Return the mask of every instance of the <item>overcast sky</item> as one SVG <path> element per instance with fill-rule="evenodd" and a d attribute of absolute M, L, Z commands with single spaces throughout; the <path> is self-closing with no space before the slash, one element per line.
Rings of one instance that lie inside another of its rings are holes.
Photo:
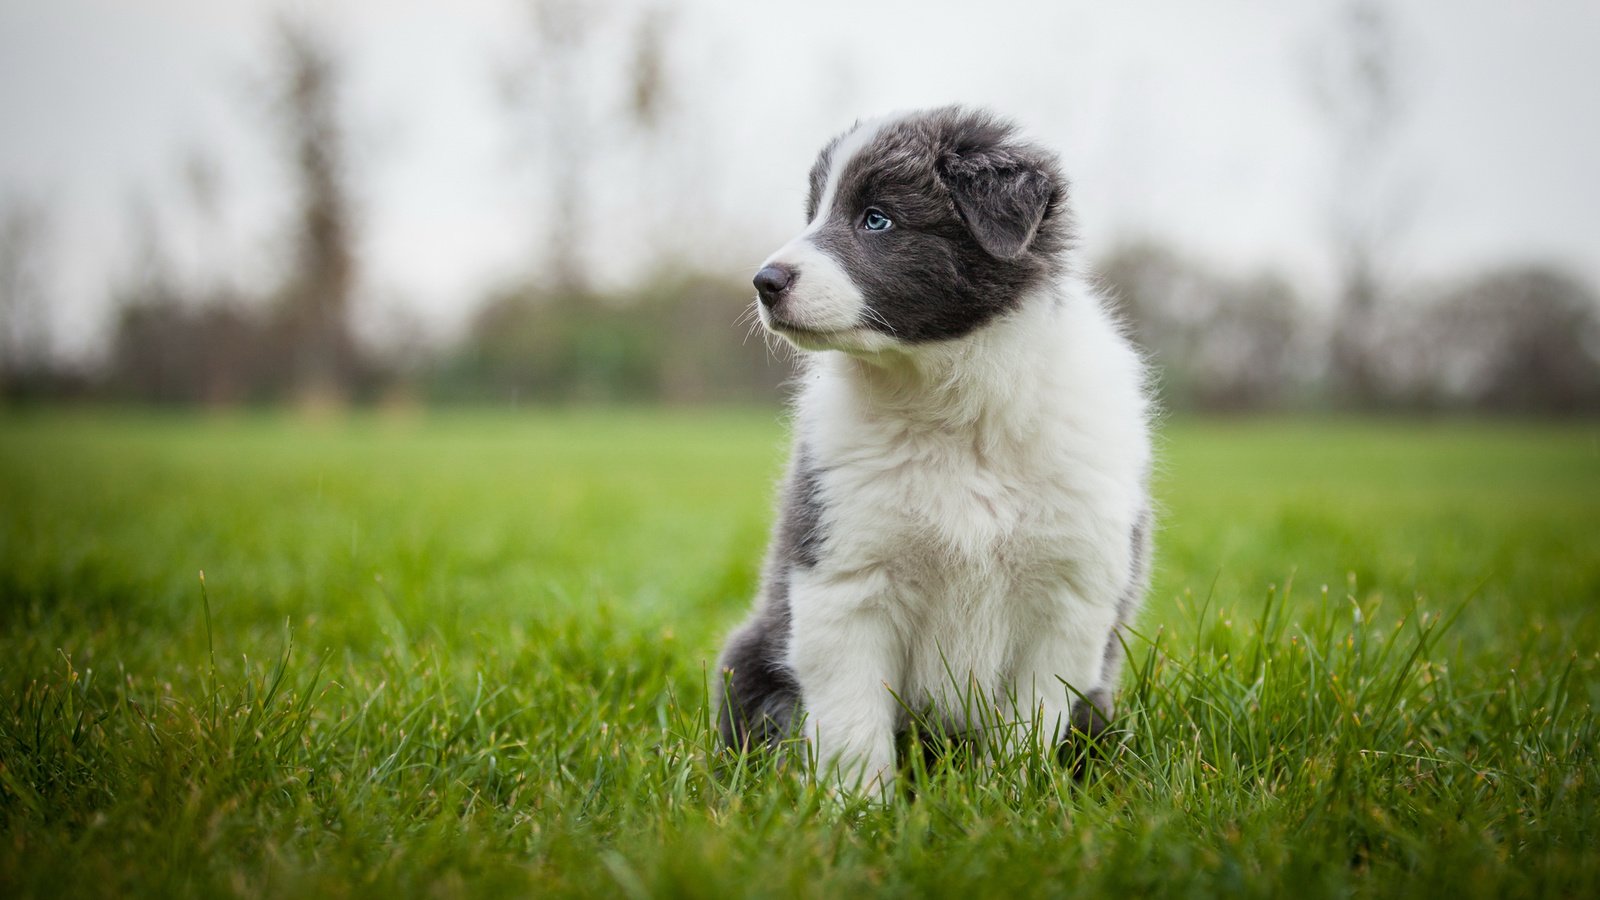
<path fill-rule="evenodd" d="M 805 173 L 820 143 L 855 119 L 888 110 L 960 101 L 995 107 L 1062 152 L 1089 257 L 1132 235 L 1157 235 L 1222 268 L 1279 267 L 1314 292 L 1326 289 L 1334 143 L 1308 92 L 1308 69 L 1338 18 L 1335 2 L 817 2 L 776 5 L 736 0 L 688 0 L 670 5 L 671 128 L 652 146 L 627 155 L 599 139 L 587 255 L 597 272 L 629 277 L 661 253 L 731 274 L 745 271 L 799 226 Z M 109 285 L 131 265 L 133 205 L 154 208 L 173 252 L 197 269 L 222 267 L 242 282 L 270 278 L 288 209 L 286 176 L 263 106 L 273 14 L 287 4 L 246 0 L 0 0 L 0 199 L 31 196 L 52 215 L 51 281 L 57 344 L 79 353 L 103 337 Z M 1404 107 L 1381 195 L 1406 213 L 1390 259 L 1401 276 L 1423 279 L 1516 259 L 1552 259 L 1600 281 L 1600 2 L 1421 0 L 1391 3 Z M 321 24 L 345 58 L 355 189 L 362 215 L 363 316 L 373 324 L 404 308 L 442 332 L 457 324 L 487 290 L 535 264 L 545 223 L 540 191 L 495 84 L 525 44 L 527 11 L 517 0 L 348 0 L 286 6 Z M 631 15 L 645 0 L 614 0 L 596 49 L 590 104 L 599 124 L 615 118 L 619 90 L 605 78 L 629 47 Z M 222 190 L 218 222 L 205 226 L 184 201 L 182 164 L 197 153 L 215 160 Z"/>

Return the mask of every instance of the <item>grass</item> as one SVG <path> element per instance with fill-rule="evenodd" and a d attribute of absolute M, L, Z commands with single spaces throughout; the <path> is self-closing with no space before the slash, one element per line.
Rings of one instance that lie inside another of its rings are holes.
<path fill-rule="evenodd" d="M 1026 747 L 985 762 L 954 755 L 905 772 L 916 795 L 883 808 L 833 801 L 762 759 L 716 767 L 707 721 L 705 667 L 752 593 L 783 443 L 776 417 L 762 413 L 532 413 L 308 424 L 279 418 L 47 413 L 0 418 L 0 895 L 668 895 L 1019 894 L 1600 896 L 1600 622 L 1600 428 L 1576 426 L 1271 421 L 1173 424 L 1165 430 L 1157 572 L 1122 694 L 1123 747 L 1075 781 Z"/>

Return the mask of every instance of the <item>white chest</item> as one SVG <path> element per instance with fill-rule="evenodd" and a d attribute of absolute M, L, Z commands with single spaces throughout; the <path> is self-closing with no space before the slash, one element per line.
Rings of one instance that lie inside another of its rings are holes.
<path fill-rule="evenodd" d="M 970 344 L 924 351 L 951 356 L 910 372 L 876 367 L 834 355 L 816 360 L 798 407 L 798 438 L 816 487 L 821 551 L 814 563 L 792 571 L 795 640 L 814 627 L 840 649 L 817 670 L 848 666 L 847 655 L 869 642 L 901 698 L 953 709 L 952 695 L 997 697 L 1030 672 L 1079 684 L 1097 684 L 1103 650 L 1131 577 L 1133 524 L 1144 506 L 1149 454 L 1139 362 L 1094 302 L 1033 305 L 1031 314 L 1004 320 Z M 871 641 L 852 638 L 859 623 L 870 623 Z"/>
<path fill-rule="evenodd" d="M 1092 515 L 1059 458 L 1037 447 L 1016 446 L 985 449 L 967 436 L 911 434 L 875 445 L 870 452 L 838 459 L 821 473 L 828 550 L 820 566 L 839 573 L 868 574 L 881 588 L 872 602 L 882 603 L 893 620 L 904 655 L 902 696 L 915 703 L 935 702 L 948 709 L 956 697 L 975 689 L 984 697 L 1001 695 L 1031 637 L 1071 594 L 1066 590 L 1084 550 L 1072 524 Z"/>

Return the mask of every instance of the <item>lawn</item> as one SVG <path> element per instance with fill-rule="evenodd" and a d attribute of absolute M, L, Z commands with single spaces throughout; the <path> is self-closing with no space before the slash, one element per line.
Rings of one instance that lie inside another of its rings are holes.
<path fill-rule="evenodd" d="M 37 412 L 0 416 L 0 895 L 85 895 L 889 895 L 1600 896 L 1600 617 L 1600 426 L 1316 421 L 1171 422 L 1163 428 L 1156 578 L 1125 677 L 1118 747 L 1076 780 L 1027 746 L 981 760 L 959 751 L 906 768 L 907 795 L 885 808 L 829 798 L 769 759 L 718 760 L 708 725 L 705 669 L 752 594 L 784 445 L 780 418 L 768 412 L 542 412 L 357 418 L 320 424 L 276 416 Z"/>

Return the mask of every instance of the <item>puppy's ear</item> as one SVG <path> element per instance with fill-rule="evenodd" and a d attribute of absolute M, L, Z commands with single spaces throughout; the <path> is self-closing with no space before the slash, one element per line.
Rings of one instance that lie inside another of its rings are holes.
<path fill-rule="evenodd" d="M 980 246 L 991 255 L 1003 259 L 1015 259 L 1024 253 L 1032 242 L 1057 190 L 1057 181 L 1050 163 L 1030 153 L 1004 149 L 993 149 L 964 154 L 948 153 L 940 160 L 939 175 L 950 192 L 960 216 Z"/>

